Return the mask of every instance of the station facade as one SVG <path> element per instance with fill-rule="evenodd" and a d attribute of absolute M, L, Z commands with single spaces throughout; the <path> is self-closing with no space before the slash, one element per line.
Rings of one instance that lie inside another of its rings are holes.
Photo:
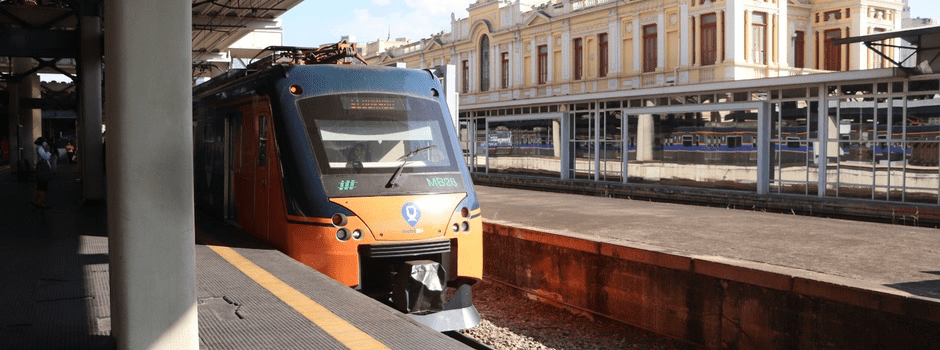
<path fill-rule="evenodd" d="M 940 76 L 918 67 L 901 36 L 876 41 L 874 50 L 861 43 L 839 44 L 838 40 L 901 30 L 904 1 L 665 0 L 655 1 L 508 1 L 480 0 L 468 7 L 469 18 L 452 18 L 451 31 L 367 56 L 369 64 L 403 64 L 411 69 L 455 65 L 459 104 L 460 134 L 468 164 L 477 172 L 630 183 L 648 183 L 780 193 L 936 204 L 940 201 L 940 155 L 937 151 L 940 134 Z"/>

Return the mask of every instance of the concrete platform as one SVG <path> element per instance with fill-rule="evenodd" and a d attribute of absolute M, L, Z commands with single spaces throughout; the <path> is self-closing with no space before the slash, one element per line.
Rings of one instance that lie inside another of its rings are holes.
<path fill-rule="evenodd" d="M 709 348 L 902 348 L 919 349 L 940 347 L 940 230 L 935 229 L 738 210 L 477 186 L 484 220 L 485 277 L 518 286 L 543 299 L 577 309 L 593 312 Z"/>
<path fill-rule="evenodd" d="M 685 255 L 719 257 L 790 268 L 882 286 L 911 294 L 940 300 L 940 230 L 927 228 L 759 212 L 755 211 L 594 197 L 481 186 L 477 186 L 484 218 L 488 221 L 508 223 L 558 233 L 610 242 L 648 246 Z"/>
<path fill-rule="evenodd" d="M 462 344 L 413 321 L 408 317 L 363 295 L 218 222 L 197 214 L 196 270 L 200 349 L 269 349 L 354 348 L 426 349 L 465 348 Z M 50 209 L 40 210 L 29 204 L 35 184 L 33 180 L 18 182 L 7 164 L 0 167 L 0 287 L 0 349 L 114 349 L 115 343 L 111 336 L 110 299 L 106 208 L 104 204 L 90 205 L 81 202 L 80 185 L 76 180 L 77 165 L 59 164 L 57 176 L 50 184 L 48 199 Z"/>
<path fill-rule="evenodd" d="M 197 214 L 196 254 L 200 341 L 202 349 L 338 349 L 460 349 L 466 346 L 413 320 L 408 316 L 378 302 L 294 260 L 280 252 L 213 219 Z"/>

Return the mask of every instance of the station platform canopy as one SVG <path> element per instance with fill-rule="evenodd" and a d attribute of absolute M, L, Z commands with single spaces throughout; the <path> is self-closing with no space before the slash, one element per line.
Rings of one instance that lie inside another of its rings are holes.
<path fill-rule="evenodd" d="M 911 74 L 930 74 L 940 72 L 940 25 L 935 25 L 878 33 L 867 35 L 833 40 L 833 45 L 840 45 L 856 43 L 861 43 L 880 56 Z M 886 52 L 900 48 L 900 54 L 896 59 Z M 898 38 L 904 43 L 891 42 L 887 40 Z"/>
<path fill-rule="evenodd" d="M 0 72 L 4 73 L 0 80 L 10 79 L 12 59 L 18 57 L 34 59 L 33 69 L 27 73 L 65 74 L 74 78 L 76 61 L 81 53 L 78 36 L 79 19 L 83 16 L 104 16 L 102 0 L 0 0 Z M 192 60 L 194 65 L 211 62 L 227 61 L 236 55 L 256 54 L 256 50 L 237 49 L 233 52 L 231 46 L 239 40 L 258 30 L 272 29 L 279 36 L 280 25 L 276 19 L 303 1 L 301 0 L 192 0 Z"/>
<path fill-rule="evenodd" d="M 287 11 L 302 2 L 302 0 L 255 0 L 251 1 L 237 0 L 193 0 L 192 11 L 193 62 L 194 70 L 210 68 L 215 70 L 209 75 L 216 75 L 229 68 L 228 64 L 232 59 L 245 58 L 251 58 L 259 53 L 261 48 L 233 48 L 234 44 L 241 39 L 253 33 L 267 29 L 278 28 L 276 34 L 280 40 L 280 25 L 276 20 Z"/>

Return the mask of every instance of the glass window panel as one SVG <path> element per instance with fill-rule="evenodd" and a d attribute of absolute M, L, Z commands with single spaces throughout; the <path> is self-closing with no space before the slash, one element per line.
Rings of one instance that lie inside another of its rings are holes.
<path fill-rule="evenodd" d="M 489 169 L 491 173 L 559 177 L 560 171 L 560 148 L 556 144 L 559 123 L 551 119 L 504 121 L 491 123 L 485 146 L 489 155 Z"/>
<path fill-rule="evenodd" d="M 806 88 L 798 88 L 794 89 L 786 89 L 781 91 L 782 93 L 782 98 L 801 98 L 806 97 L 807 91 L 806 93 Z"/>

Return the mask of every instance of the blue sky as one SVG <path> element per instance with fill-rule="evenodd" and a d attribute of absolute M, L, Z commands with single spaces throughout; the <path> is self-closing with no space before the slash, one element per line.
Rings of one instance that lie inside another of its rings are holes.
<path fill-rule="evenodd" d="M 405 37 L 414 40 L 429 37 L 433 34 L 442 31 L 450 31 L 450 17 L 452 12 L 460 19 L 468 16 L 466 9 L 474 0 L 306 0 L 284 14 L 281 18 L 283 22 L 285 45 L 311 47 L 338 41 L 342 35 L 352 35 L 360 42 L 373 41 L 377 39 Z M 940 20 L 940 0 L 909 0 L 913 17 L 932 18 Z"/>
<path fill-rule="evenodd" d="M 936 0 L 909 0 L 908 3 L 911 9 L 911 17 L 930 18 L 940 21 L 940 1 Z"/>
<path fill-rule="evenodd" d="M 332 0 L 305 0 L 281 16 L 283 23 L 285 45 L 310 47 L 328 43 L 335 43 L 344 35 L 353 35 L 360 43 L 379 39 L 404 37 L 414 40 L 428 37 L 432 34 L 443 31 L 450 32 L 451 13 L 455 13 L 458 19 L 468 17 L 466 9 L 474 0 Z"/>

